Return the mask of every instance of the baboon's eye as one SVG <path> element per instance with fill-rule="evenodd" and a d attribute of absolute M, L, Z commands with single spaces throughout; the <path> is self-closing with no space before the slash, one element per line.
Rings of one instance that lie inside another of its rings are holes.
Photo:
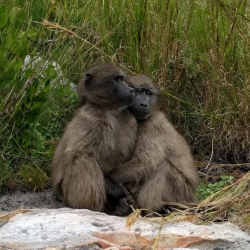
<path fill-rule="evenodd" d="M 92 74 L 88 73 L 86 73 L 86 80 L 88 80 L 92 78 Z"/>
<path fill-rule="evenodd" d="M 146 95 L 152 95 L 153 94 L 151 90 L 147 89 L 144 90 Z"/>
<path fill-rule="evenodd" d="M 93 77 L 92 74 L 86 73 L 85 78 L 85 85 L 86 87 L 89 86 Z"/>
<path fill-rule="evenodd" d="M 123 81 L 124 80 L 124 76 L 122 75 L 117 75 L 116 77 L 115 75 L 115 80 L 118 81 Z"/>
<path fill-rule="evenodd" d="M 134 91 L 135 89 L 135 93 L 139 94 L 143 93 L 143 89 L 141 88 L 135 88 Z"/>
<path fill-rule="evenodd" d="M 144 88 L 139 88 L 135 91 L 138 93 L 143 93 L 147 95 L 153 95 L 153 93 L 150 89 Z"/>

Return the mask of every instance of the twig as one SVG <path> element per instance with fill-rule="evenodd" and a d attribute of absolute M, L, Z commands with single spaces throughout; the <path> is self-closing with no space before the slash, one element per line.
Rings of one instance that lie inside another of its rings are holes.
<path fill-rule="evenodd" d="M 213 144 L 214 138 L 212 138 L 212 145 L 210 158 L 206 167 L 205 166 L 206 171 L 210 165 L 211 164 L 214 153 L 214 142 Z"/>
<path fill-rule="evenodd" d="M 81 37 L 78 34 L 71 30 L 62 26 L 57 23 L 54 23 L 49 21 L 45 19 L 41 22 L 34 21 L 32 22 L 37 23 L 42 25 L 46 27 L 51 29 L 60 30 L 61 32 L 65 32 L 70 34 L 71 35 L 88 44 L 91 45 L 91 48 L 94 48 L 103 54 L 108 57 L 111 57 L 108 55 L 101 49 L 94 44 L 88 41 L 88 40 Z"/>

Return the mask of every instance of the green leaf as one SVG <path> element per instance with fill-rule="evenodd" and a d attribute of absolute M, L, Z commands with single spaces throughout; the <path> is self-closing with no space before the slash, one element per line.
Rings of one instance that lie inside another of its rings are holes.
<path fill-rule="evenodd" d="M 8 20 L 8 15 L 9 11 L 8 13 L 7 8 L 3 7 L 1 7 L 0 10 L 0 29 L 2 28 L 7 24 Z"/>

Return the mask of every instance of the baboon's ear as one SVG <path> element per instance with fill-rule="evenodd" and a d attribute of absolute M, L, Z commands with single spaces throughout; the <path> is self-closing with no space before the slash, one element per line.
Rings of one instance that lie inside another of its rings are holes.
<path fill-rule="evenodd" d="M 86 73 L 85 78 L 85 85 L 87 88 L 90 84 L 93 77 L 93 75 L 89 73 Z"/>

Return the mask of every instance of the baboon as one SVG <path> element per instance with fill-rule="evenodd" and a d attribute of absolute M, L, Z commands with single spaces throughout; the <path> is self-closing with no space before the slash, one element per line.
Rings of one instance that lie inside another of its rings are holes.
<path fill-rule="evenodd" d="M 111 64 L 104 64 L 95 66 L 88 70 L 80 83 L 81 89 L 84 93 L 84 97 L 86 101 L 85 105 L 80 107 L 72 121 L 67 125 L 63 135 L 56 149 L 52 163 L 52 181 L 57 193 L 59 193 L 66 205 L 75 208 L 83 208 L 100 211 L 104 210 L 105 204 L 107 197 L 105 185 L 113 183 L 116 188 L 115 193 L 116 196 L 122 196 L 122 192 L 113 181 L 109 179 L 109 174 L 123 163 L 129 160 L 135 147 L 135 142 L 137 131 L 137 123 L 135 118 L 127 108 L 132 102 L 132 93 L 131 89 L 126 83 L 124 73 L 118 68 Z"/>
<path fill-rule="evenodd" d="M 180 135 L 157 106 L 157 99 L 158 91 L 154 86 L 151 79 L 144 75 L 138 75 L 127 78 L 128 80 L 135 88 L 135 94 L 133 103 L 129 108 L 138 121 L 138 127 L 137 144 L 132 159 L 125 163 L 118 168 L 114 169 L 110 175 L 112 179 L 128 188 L 135 195 L 136 207 L 143 208 L 154 210 L 160 209 L 169 202 L 180 202 L 182 203 L 194 201 L 194 192 L 199 180 L 196 168 L 195 168 L 190 150 L 188 145 L 184 138 Z"/>

